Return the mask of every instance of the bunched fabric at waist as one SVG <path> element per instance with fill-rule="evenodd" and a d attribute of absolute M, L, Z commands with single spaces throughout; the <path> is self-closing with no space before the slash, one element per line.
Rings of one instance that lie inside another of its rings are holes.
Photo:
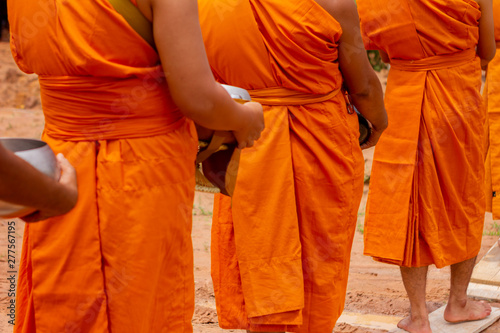
<path fill-rule="evenodd" d="M 390 64 L 392 68 L 404 71 L 426 71 L 443 69 L 457 67 L 468 63 L 475 60 L 477 55 L 475 49 L 470 49 L 461 51 L 451 54 L 434 56 L 416 60 L 391 59 Z"/>
<path fill-rule="evenodd" d="M 185 118 L 173 102 L 168 91 L 167 85 L 161 76 L 141 78 L 134 77 L 122 79 L 112 78 L 58 76 L 39 76 L 43 111 L 45 116 L 45 132 L 54 138 L 72 141 L 103 140 L 112 139 L 135 138 L 161 135 L 176 129 L 184 122 Z"/>
<path fill-rule="evenodd" d="M 249 90 L 248 91 L 253 101 L 259 102 L 264 105 L 303 105 L 323 102 L 334 98 L 341 90 L 341 88 L 336 89 L 326 94 L 313 94 L 301 92 L 281 87 L 271 87 L 273 88 L 268 88 Z"/>

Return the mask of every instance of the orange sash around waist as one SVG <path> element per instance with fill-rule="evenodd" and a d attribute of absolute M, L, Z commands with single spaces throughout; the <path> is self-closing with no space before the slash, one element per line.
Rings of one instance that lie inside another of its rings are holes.
<path fill-rule="evenodd" d="M 40 76 L 41 97 L 45 120 L 45 132 L 54 138 L 71 141 L 84 141 L 147 137 L 164 134 L 177 128 L 184 122 L 185 118 L 172 101 L 166 83 L 160 74 L 141 78 L 136 77 L 120 78 L 69 76 Z"/>
<path fill-rule="evenodd" d="M 404 71 L 423 71 L 436 70 L 455 67 L 462 65 L 474 60 L 476 56 L 476 51 L 473 49 L 469 49 L 452 54 L 442 55 L 429 57 L 417 60 L 413 60 L 391 59 L 390 63 L 392 68 Z"/>
<path fill-rule="evenodd" d="M 267 88 L 251 90 L 248 91 L 253 101 L 258 102 L 264 105 L 303 105 L 323 102 L 332 99 L 342 90 L 339 88 L 326 94 L 313 94 L 305 93 L 281 87 L 274 87 L 272 88 Z"/>

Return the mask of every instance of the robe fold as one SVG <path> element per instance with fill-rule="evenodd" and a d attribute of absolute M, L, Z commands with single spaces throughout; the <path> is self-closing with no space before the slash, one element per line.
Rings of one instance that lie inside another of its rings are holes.
<path fill-rule="evenodd" d="M 418 267 L 434 264 L 439 268 L 475 257 L 480 249 L 485 207 L 483 186 L 484 178 L 484 130 L 485 112 L 480 95 L 481 81 L 480 61 L 475 52 L 479 34 L 478 23 L 481 14 L 478 4 L 471 0 L 447 1 L 443 0 L 417 1 L 359 0 L 358 4 L 362 33 L 367 49 L 381 50 L 387 53 L 391 61 L 385 99 L 390 124 L 375 148 L 364 228 L 365 254 L 381 261 L 407 267 Z"/>
<path fill-rule="evenodd" d="M 12 53 L 19 67 L 25 72 L 38 74 L 45 122 L 43 138 L 56 153 L 62 152 L 77 170 L 79 190 L 78 204 L 70 213 L 38 223 L 26 224 L 18 282 L 15 332 L 57 333 L 62 332 L 118 332 L 123 333 L 192 332 L 191 320 L 194 309 L 194 286 L 191 235 L 191 217 L 194 194 L 194 163 L 197 150 L 196 135 L 193 124 L 182 115 L 171 99 L 156 53 L 105 0 L 55 1 L 8 1 Z"/>
<path fill-rule="evenodd" d="M 338 42 L 342 32 L 339 23 L 314 1 L 248 0 L 236 2 L 229 0 L 199 0 L 200 19 L 209 59 L 215 76 L 220 82 L 247 89 L 254 100 L 263 103 L 266 128 L 254 147 L 242 150 L 235 192 L 232 198 L 221 195 L 215 197 L 212 233 L 212 271 L 219 323 L 222 328 L 258 331 L 316 332 L 331 332 L 343 309 L 346 290 L 350 253 L 363 186 L 363 157 L 358 143 L 359 131 L 357 116 L 347 112 L 344 98 L 340 90 L 342 79 L 338 63 Z"/>
<path fill-rule="evenodd" d="M 487 110 L 487 119 L 485 128 L 486 144 L 485 149 L 487 153 L 486 157 L 485 168 L 486 175 L 485 182 L 485 186 L 486 208 L 488 212 L 492 212 L 494 219 L 500 219 L 500 147 L 498 135 L 500 132 L 500 53 L 498 49 L 500 46 L 500 1 L 493 0 L 493 11 L 495 27 L 495 37 L 497 45 L 497 52 L 494 58 L 488 65 L 486 80 L 483 92 L 483 96 Z"/>

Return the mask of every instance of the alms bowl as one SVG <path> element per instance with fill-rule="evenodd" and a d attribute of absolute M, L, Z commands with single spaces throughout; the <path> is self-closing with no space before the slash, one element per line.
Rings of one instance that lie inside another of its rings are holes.
<path fill-rule="evenodd" d="M 47 143 L 40 140 L 23 138 L 0 138 L 0 142 L 5 148 L 24 160 L 41 172 L 55 179 L 59 179 L 60 172 L 55 155 Z M 25 216 L 35 211 L 36 209 L 8 203 L 0 200 L 0 217 L 5 218 L 12 218 Z M 12 191 L 16 191 L 18 189 L 11 189 Z"/>

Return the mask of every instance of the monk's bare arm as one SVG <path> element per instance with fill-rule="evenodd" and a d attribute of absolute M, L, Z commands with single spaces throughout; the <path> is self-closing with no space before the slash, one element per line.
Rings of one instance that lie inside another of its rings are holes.
<path fill-rule="evenodd" d="M 58 156 L 58 161 L 62 171 L 61 180 L 58 182 L 41 173 L 26 162 L 13 154 L 0 145 L 0 200 L 39 209 L 34 215 L 26 218 L 25 220 L 31 222 L 66 213 L 76 204 L 78 195 L 76 177 L 76 173 L 67 160 L 62 155 Z"/>
<path fill-rule="evenodd" d="M 169 86 L 170 91 L 175 102 L 183 113 L 200 125 L 214 130 L 232 130 L 241 148 L 253 145 L 253 141 L 259 138 L 260 134 L 264 127 L 262 108 L 259 103 L 249 103 L 242 105 L 233 101 L 222 86 L 216 82 L 211 71 L 206 54 L 199 22 L 197 0 L 142 0 L 137 2 L 140 8 L 148 17 L 148 10 L 153 23 L 154 35 L 156 44 Z"/>
<path fill-rule="evenodd" d="M 495 57 L 496 47 L 494 32 L 494 24 L 493 15 L 492 0 L 476 0 L 480 6 L 481 12 L 481 17 L 479 21 L 479 40 L 477 48 L 477 53 L 481 60 L 482 66 L 488 65 L 486 64 Z"/>
<path fill-rule="evenodd" d="M 356 6 L 353 0 L 316 0 L 341 24 L 343 32 L 339 46 L 339 61 L 341 70 L 347 87 L 352 98 L 354 104 L 360 113 L 368 119 L 372 125 L 372 135 L 366 144 L 362 148 L 367 148 L 376 144 L 382 132 L 387 128 L 388 122 L 383 100 L 383 91 L 379 80 L 369 62 L 360 32 L 359 19 Z"/>

